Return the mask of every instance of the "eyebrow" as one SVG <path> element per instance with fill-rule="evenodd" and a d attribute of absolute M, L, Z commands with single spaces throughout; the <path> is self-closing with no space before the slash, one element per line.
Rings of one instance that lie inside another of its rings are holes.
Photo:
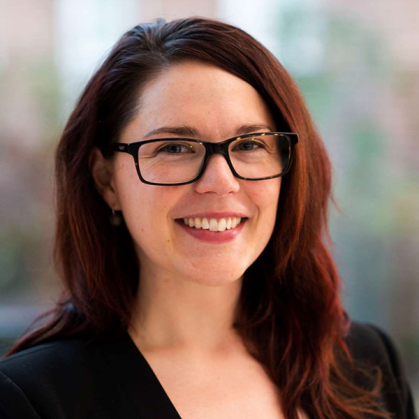
<path fill-rule="evenodd" d="M 199 131 L 195 128 L 191 126 L 183 125 L 184 126 L 174 127 L 166 126 L 155 129 L 147 133 L 144 138 L 146 139 L 154 135 L 165 133 L 166 134 L 173 134 L 181 136 L 200 137 Z M 236 135 L 243 135 L 254 132 L 258 131 L 263 130 L 273 131 L 272 127 L 266 124 L 242 124 L 236 131 Z"/>
<path fill-rule="evenodd" d="M 243 135 L 254 132 L 262 130 L 267 130 L 271 132 L 273 131 L 272 127 L 266 124 L 251 124 L 249 125 L 243 125 L 238 128 L 236 132 L 236 135 Z"/>

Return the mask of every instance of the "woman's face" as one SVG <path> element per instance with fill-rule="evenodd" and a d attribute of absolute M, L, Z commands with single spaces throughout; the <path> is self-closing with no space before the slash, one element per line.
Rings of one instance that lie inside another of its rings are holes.
<path fill-rule="evenodd" d="M 125 153 L 116 153 L 113 161 L 111 184 L 114 195 L 112 208 L 121 210 L 126 224 L 135 244 L 141 267 L 141 274 L 162 278 L 176 277 L 184 280 L 212 286 L 226 284 L 239 279 L 265 248 L 271 236 L 275 222 L 281 182 L 280 178 L 261 181 L 246 181 L 234 177 L 224 157 L 218 154 L 212 156 L 202 177 L 194 183 L 180 186 L 159 186 L 144 184 L 139 180 L 132 156 Z M 186 62 L 174 65 L 147 84 L 139 99 L 140 105 L 138 113 L 122 132 L 119 142 L 127 143 L 150 139 L 174 137 L 189 137 L 211 142 L 219 142 L 237 135 L 252 132 L 275 131 L 276 126 L 268 108 L 256 90 L 238 77 L 211 65 L 193 62 Z M 218 232 L 186 226 L 183 220 L 192 218 L 221 220 L 239 216 L 243 220 L 237 227 Z M 196 131 L 193 136 L 186 131 Z M 179 132 L 186 127 L 185 134 Z M 158 133 L 148 135 L 157 129 Z"/>

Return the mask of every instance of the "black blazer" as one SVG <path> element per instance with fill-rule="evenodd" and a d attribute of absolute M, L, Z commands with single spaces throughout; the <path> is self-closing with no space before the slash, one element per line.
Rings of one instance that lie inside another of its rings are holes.
<path fill-rule="evenodd" d="M 63 340 L 36 346 L 4 359 L 0 363 L 0 419 L 7 419 L 159 419 L 180 419 L 179 415 L 152 370 L 127 333 L 123 339 L 109 343 L 90 342 L 84 339 Z M 390 339 L 379 329 L 371 325 L 353 323 L 347 341 L 349 348 L 355 359 L 370 365 L 379 365 L 383 370 L 385 382 L 382 394 L 383 405 L 399 419 L 416 419 L 413 401 L 396 351 Z"/>

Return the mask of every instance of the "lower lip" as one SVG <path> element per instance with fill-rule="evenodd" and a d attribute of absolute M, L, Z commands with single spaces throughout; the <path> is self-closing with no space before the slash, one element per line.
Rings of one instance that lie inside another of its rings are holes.
<path fill-rule="evenodd" d="M 240 233 L 243 227 L 247 220 L 245 218 L 237 227 L 221 232 L 216 232 L 204 229 L 195 229 L 197 228 L 187 226 L 183 221 L 177 220 L 176 219 L 176 223 L 187 233 L 191 236 L 201 241 L 218 244 L 219 243 L 226 243 L 234 240 Z"/>

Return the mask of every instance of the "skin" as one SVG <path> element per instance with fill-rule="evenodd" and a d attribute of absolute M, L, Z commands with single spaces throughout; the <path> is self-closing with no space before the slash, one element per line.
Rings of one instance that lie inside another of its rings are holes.
<path fill-rule="evenodd" d="M 177 349 L 195 353 L 197 357 L 214 352 L 236 350 L 240 344 L 232 325 L 242 282 L 242 275 L 261 253 L 268 242 L 274 228 L 281 183 L 281 178 L 255 182 L 235 178 L 222 155 L 216 155 L 211 158 L 203 176 L 196 183 L 169 187 L 143 184 L 138 178 L 132 156 L 117 152 L 111 160 L 105 160 L 97 149 L 92 154 L 92 169 L 97 188 L 112 209 L 121 211 L 134 241 L 140 264 L 140 284 L 130 334 L 144 352 L 170 349 L 171 353 Z M 270 111 L 256 90 L 238 77 L 211 65 L 189 61 L 171 67 L 149 82 L 143 89 L 138 113 L 122 132 L 119 142 L 127 143 L 144 140 L 149 132 L 157 128 L 191 126 L 198 132 L 197 138 L 205 141 L 218 142 L 237 135 L 240 126 L 252 124 L 267 125 L 275 132 L 276 127 Z M 240 233 L 233 241 L 226 243 L 206 243 L 188 235 L 175 220 L 192 214 L 224 211 L 243 213 L 248 217 Z M 180 136 L 165 132 L 148 137 L 152 139 Z"/>

